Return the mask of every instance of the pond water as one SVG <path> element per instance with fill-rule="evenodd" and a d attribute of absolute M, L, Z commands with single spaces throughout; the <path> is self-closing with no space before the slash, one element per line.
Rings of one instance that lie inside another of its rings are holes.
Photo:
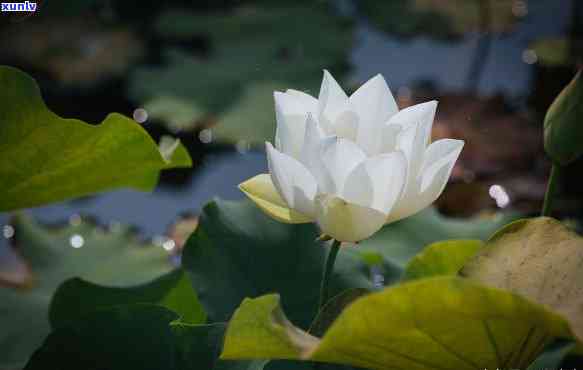
<path fill-rule="evenodd" d="M 207 155 L 203 163 L 194 167 L 195 174 L 185 186 L 181 187 L 161 185 L 151 194 L 128 190 L 115 191 L 84 199 L 60 203 L 26 211 L 42 221 L 51 223 L 64 221 L 75 214 L 91 215 L 103 224 L 115 221 L 135 225 L 147 237 L 163 233 L 178 215 L 186 212 L 197 213 L 203 205 L 214 197 L 237 200 L 243 196 L 236 186 L 242 181 L 256 174 L 267 171 L 264 153 L 253 151 L 244 153 L 234 152 Z M 459 91 L 465 88 L 466 74 L 479 36 L 471 35 L 456 43 L 443 43 L 424 38 L 402 40 L 390 37 L 374 29 L 364 19 L 357 22 L 357 40 L 351 59 L 353 66 L 353 79 L 362 81 L 377 73 L 383 73 L 393 89 L 410 86 L 420 80 L 432 81 L 442 91 Z M 569 26 L 571 1 L 563 0 L 529 1 L 529 14 L 525 21 L 521 22 L 512 33 L 496 36 L 477 91 L 484 95 L 503 92 L 510 98 L 525 97 L 528 93 L 534 67 L 523 60 L 523 52 L 534 38 L 564 35 Z M 0 226 L 8 222 L 8 214 L 0 214 Z M 4 238 L 0 237 L 0 243 L 4 243 Z"/>
<path fill-rule="evenodd" d="M 197 172 L 186 186 L 179 187 L 160 184 L 153 194 L 130 190 L 119 190 L 77 200 L 60 203 L 33 209 L 26 211 L 42 221 L 51 223 L 69 220 L 70 216 L 77 214 L 94 216 L 99 223 L 107 224 L 113 222 L 119 222 L 136 226 L 144 236 L 149 237 L 163 233 L 166 229 L 180 214 L 189 213 L 197 213 L 204 204 L 216 197 L 224 199 L 240 199 L 242 195 L 237 186 L 241 182 L 259 173 L 267 172 L 265 156 L 261 153 L 252 151 L 245 153 L 234 152 L 208 155 L 202 164 L 197 165 Z M 0 224 L 4 224 L 7 218 L 4 214 L 0 219 Z"/>
<path fill-rule="evenodd" d="M 351 62 L 354 67 L 354 81 L 363 81 L 378 73 L 384 74 L 392 89 L 410 86 L 415 82 L 423 80 L 430 81 L 440 92 L 463 91 L 466 87 L 466 81 L 479 35 L 471 33 L 456 43 L 434 41 L 425 37 L 404 41 L 376 30 L 365 21 L 359 21 L 357 28 L 357 44 L 352 54 Z M 523 54 L 533 40 L 545 37 L 562 37 L 567 32 L 571 18 L 572 0 L 530 0 L 528 4 L 528 15 L 509 33 L 494 36 L 489 56 L 485 63 L 483 73 L 477 92 L 485 96 L 501 93 L 510 98 L 524 97 L 529 93 L 534 67 L 524 61 Z"/>

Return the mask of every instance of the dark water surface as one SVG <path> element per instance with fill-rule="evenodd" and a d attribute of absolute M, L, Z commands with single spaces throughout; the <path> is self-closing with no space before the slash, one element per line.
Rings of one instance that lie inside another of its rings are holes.
<path fill-rule="evenodd" d="M 363 81 L 378 73 L 383 74 L 393 90 L 403 87 L 408 87 L 421 80 L 431 81 L 441 92 L 450 92 L 463 91 L 466 87 L 467 77 L 479 37 L 477 34 L 469 34 L 458 42 L 440 42 L 424 37 L 419 37 L 406 41 L 388 35 L 375 29 L 365 21 L 360 21 L 356 30 L 357 44 L 352 53 L 351 61 L 354 68 L 354 81 Z M 489 56 L 485 62 L 485 67 L 477 91 L 482 95 L 490 95 L 501 93 L 511 98 L 525 97 L 529 92 L 535 67 L 524 62 L 523 54 L 534 40 L 544 38 L 564 37 L 570 27 L 572 7 L 572 0 L 529 0 L 528 5 L 528 14 L 516 24 L 511 33 L 494 35 Z"/>
<path fill-rule="evenodd" d="M 24 211 L 44 222 L 50 223 L 67 221 L 72 215 L 80 214 L 93 216 L 100 223 L 107 224 L 113 222 L 119 222 L 136 226 L 145 238 L 164 233 L 167 228 L 181 213 L 197 213 L 204 204 L 216 197 L 224 199 L 240 199 L 243 195 L 237 187 L 239 183 L 259 173 L 267 172 L 265 156 L 262 152 L 249 151 L 245 153 L 234 152 L 230 153 L 213 154 L 206 156 L 203 164 L 198 166 L 196 175 L 192 177 L 187 185 L 179 187 L 165 185 L 161 185 L 152 193 L 146 193 L 130 190 L 120 190 L 106 193 L 87 198 L 59 203 Z M 5 225 L 8 221 L 8 214 L 2 213 L 0 217 L 0 225 Z M 0 233 L 0 255 L 2 250 L 1 246 L 4 241 Z"/>

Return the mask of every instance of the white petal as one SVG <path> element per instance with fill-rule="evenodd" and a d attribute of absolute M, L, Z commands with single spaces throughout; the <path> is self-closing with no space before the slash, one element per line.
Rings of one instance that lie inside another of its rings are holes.
<path fill-rule="evenodd" d="M 402 130 L 402 126 L 390 124 L 386 123 L 388 124 L 383 125 L 381 134 L 382 136 L 379 153 L 388 153 L 397 150 L 397 142 L 398 136 Z"/>
<path fill-rule="evenodd" d="M 422 170 L 412 186 L 408 187 L 404 194 L 395 206 L 393 211 L 389 215 L 387 222 L 393 222 L 414 214 L 425 208 L 434 202 L 442 192 L 448 180 L 454 165 L 463 147 L 463 141 L 451 139 L 442 139 L 431 144 L 426 152 Z"/>
<path fill-rule="evenodd" d="M 356 141 L 358 126 L 359 119 L 358 115 L 354 112 L 350 110 L 345 110 L 337 116 L 335 120 L 332 124 L 332 129 L 335 135 L 339 137 L 347 139 L 354 142 Z"/>
<path fill-rule="evenodd" d="M 441 139 L 431 144 L 427 149 L 424 156 L 424 160 L 422 174 L 420 192 L 424 193 L 428 192 L 435 196 L 435 200 L 441 194 L 449 178 L 454 165 L 462 150 L 465 141 L 452 139 Z"/>
<path fill-rule="evenodd" d="M 314 216 L 314 207 L 313 203 L 317 190 L 317 186 L 316 181 L 309 171 L 299 162 L 295 159 L 285 154 L 278 152 L 270 143 L 266 143 L 267 158 L 270 172 L 273 183 L 278 191 L 289 207 L 307 216 Z"/>
<path fill-rule="evenodd" d="M 344 184 L 349 173 L 361 162 L 366 158 L 366 154 L 353 142 L 346 139 L 334 137 L 332 140 L 325 140 L 322 144 L 321 154 L 324 167 L 332 179 L 333 183 L 333 188 L 330 192 L 336 195 L 341 194 Z"/>
<path fill-rule="evenodd" d="M 418 191 L 417 184 L 418 177 L 421 170 L 425 151 L 431 135 L 431 130 L 437 104 L 436 100 L 435 101 L 419 104 L 404 109 L 399 112 L 389 120 L 389 125 L 394 125 L 401 126 L 402 130 L 397 137 L 397 149 L 404 151 L 408 164 L 408 177 L 406 187 L 406 193 Z"/>
<path fill-rule="evenodd" d="M 331 137 L 327 137 L 311 115 L 309 115 L 306 125 L 306 129 L 303 147 L 300 156 L 300 160 L 313 175 L 318 183 L 319 192 L 331 192 L 334 188 L 331 176 L 324 166 L 321 153 L 323 146 L 328 146 L 337 139 Z"/>
<path fill-rule="evenodd" d="M 274 94 L 277 128 L 275 141 L 277 149 L 297 159 L 302 146 L 305 133 L 305 122 L 308 114 L 295 97 L 284 93 L 276 92 Z"/>
<path fill-rule="evenodd" d="M 316 218 L 318 224 L 324 233 L 339 241 L 348 242 L 356 242 L 368 238 L 382 227 L 386 218 L 385 214 L 374 209 L 350 203 L 338 197 L 328 194 L 320 194 L 315 198 L 316 208 Z"/>
<path fill-rule="evenodd" d="M 399 151 L 369 158 L 359 164 L 348 176 L 343 193 L 343 198 L 351 202 L 377 210 L 385 214 L 389 214 L 395 203 L 400 197 L 403 190 L 406 178 L 407 165 L 405 157 L 403 153 Z"/>
<path fill-rule="evenodd" d="M 286 94 L 290 95 L 296 98 L 298 102 L 302 105 L 303 109 L 315 115 L 318 111 L 318 99 L 304 92 L 297 90 L 291 89 L 286 90 Z"/>
<path fill-rule="evenodd" d="M 395 100 L 384 78 L 378 74 L 370 79 L 352 94 L 349 99 L 360 118 L 367 124 L 375 124 L 379 125 L 385 122 L 392 116 L 398 112 L 398 108 Z"/>
<path fill-rule="evenodd" d="M 376 75 L 360 87 L 349 99 L 359 118 L 359 124 L 357 136 L 357 142 L 370 156 L 379 153 L 382 139 L 382 124 L 399 111 L 394 99 L 384 79 L 381 75 Z"/>
<path fill-rule="evenodd" d="M 404 129 L 397 135 L 397 141 L 396 145 L 397 149 L 403 152 L 406 158 L 407 164 L 407 180 L 406 178 L 404 193 L 407 194 L 416 190 L 415 184 L 422 162 L 424 148 L 418 148 L 416 151 L 415 144 L 415 140 L 417 133 L 417 125 L 412 125 Z"/>
<path fill-rule="evenodd" d="M 318 98 L 321 110 L 325 110 L 331 108 L 335 110 L 336 107 L 343 106 L 348 98 L 346 94 L 340 86 L 328 71 L 324 69 L 324 74 L 319 95 Z"/>
<path fill-rule="evenodd" d="M 275 104 L 282 114 L 289 115 L 297 114 L 300 115 L 306 115 L 308 112 L 307 106 L 301 103 L 303 101 L 296 96 L 297 95 L 276 91 L 274 93 L 274 98 Z"/>
<path fill-rule="evenodd" d="M 269 174 L 260 174 L 240 184 L 239 187 L 261 210 L 271 217 L 281 222 L 294 224 L 301 223 L 314 222 L 313 218 L 302 214 L 289 208 L 286 203 L 281 197 L 278 191 L 275 187 Z"/>
<path fill-rule="evenodd" d="M 369 171 L 370 163 L 370 157 L 357 165 L 348 175 L 341 194 L 342 198 L 349 202 L 365 207 L 374 208 L 382 212 L 382 210 L 371 206 L 374 201 L 375 191 L 372 178 Z"/>
<path fill-rule="evenodd" d="M 416 124 L 419 131 L 418 145 L 428 146 L 431 135 L 431 131 L 438 103 L 436 100 L 414 105 L 406 108 L 400 111 L 389 120 L 389 124 L 396 124 L 406 129 Z"/>

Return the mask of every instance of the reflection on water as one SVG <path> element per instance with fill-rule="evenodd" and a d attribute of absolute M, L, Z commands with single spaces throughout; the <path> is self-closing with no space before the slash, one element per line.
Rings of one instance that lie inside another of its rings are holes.
<path fill-rule="evenodd" d="M 9 239 L 13 237 L 15 231 L 13 226 L 6 224 L 8 225 L 4 225 L 2 229 L 3 230 L 2 234 L 4 238 Z"/>
<path fill-rule="evenodd" d="M 78 234 L 75 234 L 70 237 L 70 245 L 74 248 L 81 248 L 84 244 L 85 242 L 83 236 L 82 236 Z"/>
<path fill-rule="evenodd" d="M 356 30 L 356 46 L 352 53 L 351 61 L 354 68 L 354 80 L 365 81 L 373 75 L 379 73 L 383 74 L 393 89 L 403 86 L 409 86 L 420 81 L 430 81 L 441 91 L 463 91 L 467 86 L 467 76 L 479 36 L 475 34 L 469 34 L 459 42 L 438 42 L 425 37 L 419 37 L 409 40 L 403 40 L 376 30 L 364 21 L 360 21 Z M 512 32 L 494 36 L 490 54 L 487 60 L 478 89 L 479 94 L 491 95 L 501 92 L 510 97 L 524 97 L 529 94 L 532 72 L 534 67 L 530 65 L 536 57 L 529 48 L 531 41 L 544 37 L 562 37 L 568 28 L 572 6 L 570 1 L 535 0 L 528 2 L 528 16 L 516 24 Z"/>
<path fill-rule="evenodd" d="M 180 189 L 159 186 L 153 193 L 146 193 L 130 190 L 115 191 L 80 200 L 69 201 L 25 211 L 45 222 L 78 222 L 80 213 L 95 216 L 98 222 L 113 225 L 120 223 L 135 225 L 147 237 L 164 233 L 169 225 L 183 212 L 198 212 L 203 205 L 215 197 L 226 199 L 241 199 L 242 195 L 237 187 L 239 183 L 259 173 L 267 172 L 265 154 L 254 151 L 250 151 L 243 154 L 238 152 L 226 153 L 208 156 L 196 175 L 192 178 L 190 184 Z M 78 248 L 84 244 L 82 238 L 70 239 L 71 246 Z M 2 213 L 0 217 L 0 225 L 6 225 L 8 221 L 8 214 Z M 175 248 L 166 242 L 161 242 L 165 250 Z M 8 226 L 3 226 L 4 235 L 8 233 Z"/>
<path fill-rule="evenodd" d="M 508 206 L 510 202 L 510 198 L 505 188 L 500 185 L 496 184 L 493 185 L 489 187 L 489 196 L 495 200 L 496 204 L 499 208 L 504 208 Z"/>

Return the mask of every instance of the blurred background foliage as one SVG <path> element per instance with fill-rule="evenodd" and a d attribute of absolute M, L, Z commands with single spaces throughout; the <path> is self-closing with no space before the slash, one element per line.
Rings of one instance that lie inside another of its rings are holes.
<path fill-rule="evenodd" d="M 104 225 L 132 224 L 138 227 L 136 238 L 147 239 L 153 255 L 162 255 L 165 262 L 143 276 L 152 276 L 180 262 L 179 252 L 190 232 L 196 228 L 199 209 L 215 196 L 231 199 L 242 198 L 235 185 L 267 168 L 262 145 L 276 133 L 272 91 L 294 88 L 317 96 L 323 68 L 329 69 L 349 92 L 376 73 L 384 74 L 401 108 L 430 99 L 440 100 L 432 137 L 464 138 L 466 145 L 449 184 L 435 206 L 443 215 L 476 218 L 497 225 L 510 214 L 534 215 L 540 210 L 550 165 L 542 149 L 542 121 L 548 106 L 581 65 L 583 30 L 583 4 L 577 0 L 207 0 L 138 1 L 134 0 L 40 0 L 37 13 L 0 15 L 0 63 L 18 67 L 37 80 L 48 108 L 65 117 L 75 117 L 94 124 L 102 121 L 113 110 L 138 120 L 156 141 L 165 134 L 179 137 L 194 160 L 193 168 L 166 171 L 153 195 L 121 190 L 29 210 L 26 217 L 0 213 L 0 302 L 39 300 L 29 312 L 31 318 L 47 310 L 48 298 L 61 280 L 80 273 L 40 268 L 21 243 L 70 246 L 72 228 L 87 227 L 79 234 L 89 246 Z M 580 231 L 583 218 L 583 160 L 579 159 L 564 170 L 555 216 L 566 218 Z M 393 241 L 408 246 L 415 238 L 415 229 L 427 213 L 397 227 L 400 232 Z M 109 245 L 130 242 L 128 248 L 140 248 L 133 236 L 105 233 L 101 237 L 113 238 Z M 422 238 L 425 244 L 445 236 L 464 237 L 455 229 Z M 93 282 L 108 283 L 107 275 L 115 276 L 117 266 L 110 265 Z M 42 337 L 49 324 L 32 322 L 27 327 Z M 48 232 L 36 223 L 62 224 L 60 231 Z M 96 225 L 78 226 L 87 213 L 96 219 Z M 42 272 L 51 278 L 37 286 L 33 277 Z M 375 251 L 375 239 L 363 244 L 363 251 Z M 0 367 L 23 360 L 0 358 Z M 28 320 L 24 310 L 19 322 Z M 24 290 L 14 294 L 14 285 Z"/>

